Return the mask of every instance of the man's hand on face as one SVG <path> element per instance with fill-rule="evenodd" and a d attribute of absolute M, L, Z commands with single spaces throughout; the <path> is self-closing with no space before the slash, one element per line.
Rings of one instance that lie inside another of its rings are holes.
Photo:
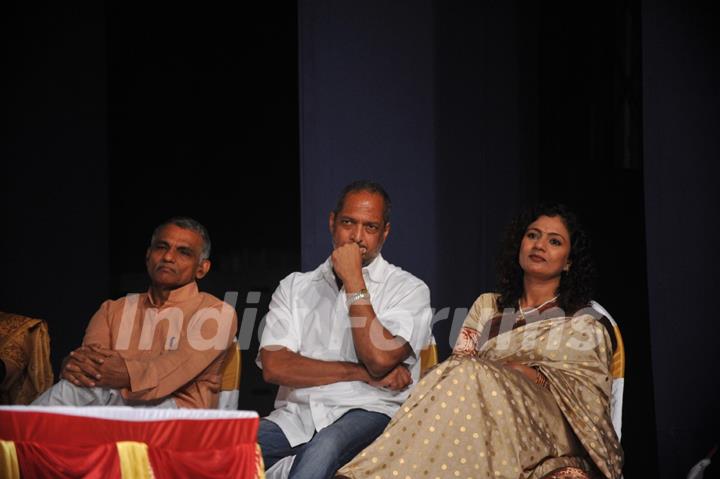
<path fill-rule="evenodd" d="M 97 382 L 101 375 L 100 369 L 107 356 L 97 352 L 87 347 L 83 346 L 71 352 L 64 362 L 62 368 L 61 377 L 69 381 L 77 386 L 86 387 L 94 387 L 98 385 Z"/>
<path fill-rule="evenodd" d="M 335 273 L 345 286 L 346 292 L 357 292 L 365 287 L 364 280 L 362 274 L 362 249 L 355 243 L 347 243 L 336 248 L 333 252 L 331 258 Z"/>
<path fill-rule="evenodd" d="M 385 376 L 379 379 L 375 379 L 368 382 L 369 385 L 380 388 L 384 388 L 396 391 L 402 390 L 408 387 L 412 382 L 412 378 L 410 372 L 404 364 L 399 364 Z"/>

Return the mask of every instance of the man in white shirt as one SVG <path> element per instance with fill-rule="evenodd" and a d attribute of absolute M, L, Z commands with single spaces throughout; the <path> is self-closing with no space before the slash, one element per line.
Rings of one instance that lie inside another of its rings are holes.
<path fill-rule="evenodd" d="M 419 378 L 420 352 L 430 341 L 431 316 L 429 289 L 421 280 L 384 260 L 379 252 L 390 231 L 390 199 L 381 185 L 367 181 L 356 181 L 345 188 L 328 221 L 334 248 L 331 257 L 311 273 L 294 273 L 283 279 L 273 295 L 261 340 L 258 366 L 262 366 L 264 380 L 280 385 L 274 411 L 261 421 L 258 437 L 267 469 L 284 456 L 296 456 L 289 477 L 317 479 L 331 476 L 379 435 L 408 395 L 408 386 Z"/>

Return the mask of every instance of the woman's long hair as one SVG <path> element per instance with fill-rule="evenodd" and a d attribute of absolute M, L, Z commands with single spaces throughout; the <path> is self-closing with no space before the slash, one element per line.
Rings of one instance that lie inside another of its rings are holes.
<path fill-rule="evenodd" d="M 498 261 L 498 309 L 517 308 L 518 302 L 523 292 L 523 271 L 520 266 L 518 257 L 521 243 L 529 225 L 542 216 L 561 217 L 570 235 L 569 271 L 562 273 L 557 293 L 558 297 L 558 304 L 568 316 L 588 305 L 593 295 L 594 287 L 595 269 L 590 254 L 589 238 L 574 214 L 564 205 L 557 203 L 541 203 L 523 211 L 511 222 L 504 236 Z"/>

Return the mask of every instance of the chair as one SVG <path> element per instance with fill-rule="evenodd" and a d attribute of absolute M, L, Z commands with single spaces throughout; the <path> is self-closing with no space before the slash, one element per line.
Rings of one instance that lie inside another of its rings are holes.
<path fill-rule="evenodd" d="M 422 350 L 420 355 L 421 363 L 421 368 L 420 377 L 424 376 L 431 368 L 438 364 L 439 360 L 438 355 L 438 348 L 434 336 L 431 336 L 430 342 L 427 347 Z"/>
<path fill-rule="evenodd" d="M 591 307 L 604 316 L 609 320 L 613 327 L 617 344 L 613 355 L 611 367 L 612 383 L 611 412 L 611 417 L 613 425 L 619 441 L 621 438 L 622 416 L 623 395 L 624 391 L 625 355 L 624 344 L 620 330 L 618 325 L 612 317 L 601 305 L 594 301 L 591 301 Z"/>
<path fill-rule="evenodd" d="M 242 358 L 240 348 L 236 341 L 228 353 L 223 365 L 221 387 L 218 404 L 218 409 L 225 410 L 237 410 L 239 402 L 239 391 L 240 377 L 242 366 Z"/>

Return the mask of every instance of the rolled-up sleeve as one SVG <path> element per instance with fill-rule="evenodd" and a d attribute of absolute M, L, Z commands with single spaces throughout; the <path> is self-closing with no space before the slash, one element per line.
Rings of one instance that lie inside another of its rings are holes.
<path fill-rule="evenodd" d="M 300 336 L 298 330 L 298 326 L 292 310 L 292 286 L 295 274 L 291 275 L 282 280 L 273 294 L 269 307 L 269 311 L 266 317 L 260 343 L 260 349 L 266 348 L 272 346 L 286 348 L 294 352 L 298 351 L 300 347 Z M 262 364 L 258 355 L 256 362 L 259 367 L 262 368 Z"/>
<path fill-rule="evenodd" d="M 432 310 L 430 304 L 430 290 L 424 283 L 416 280 L 402 286 L 401 290 L 393 296 L 393 303 L 380 312 L 376 312 L 378 319 L 389 332 L 406 340 L 412 349 L 415 357 L 419 356 L 420 351 L 429 344 L 431 335 Z"/>

